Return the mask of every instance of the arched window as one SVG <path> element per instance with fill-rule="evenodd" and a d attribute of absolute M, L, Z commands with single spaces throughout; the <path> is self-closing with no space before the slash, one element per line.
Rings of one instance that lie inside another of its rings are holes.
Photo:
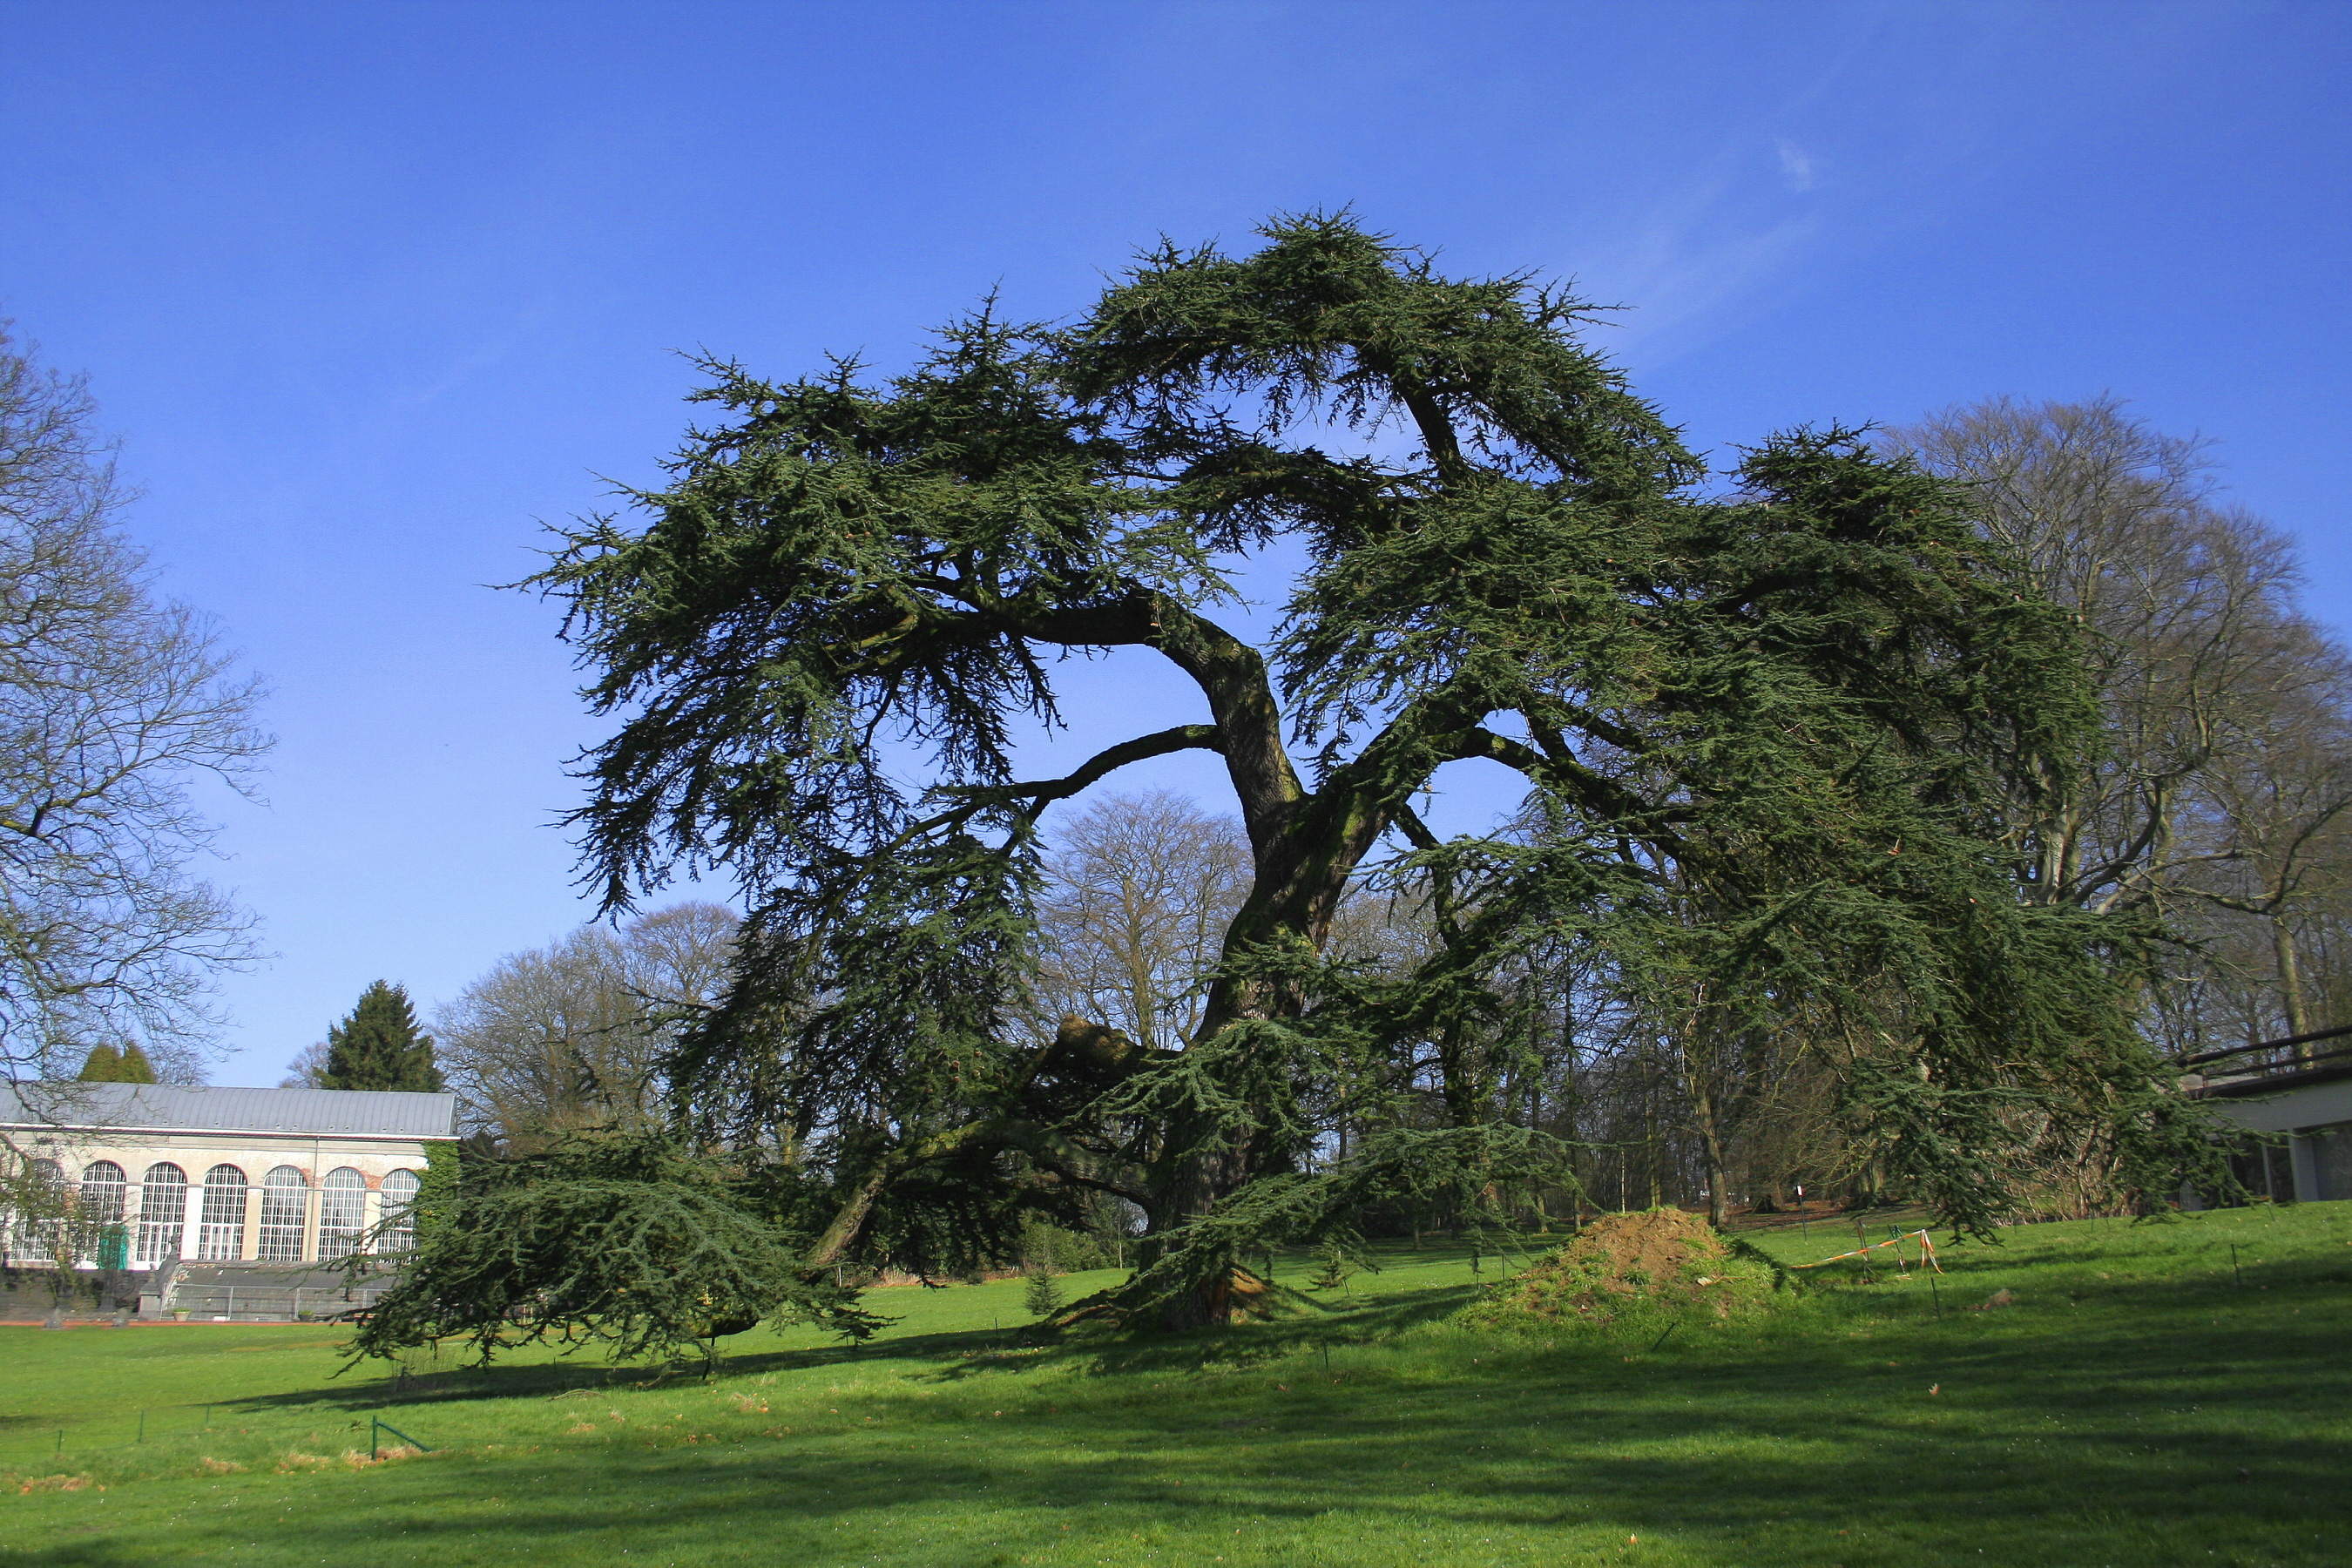
<path fill-rule="evenodd" d="M 151 1166 L 142 1177 L 141 1205 L 131 1261 L 134 1268 L 151 1268 L 179 1258 L 186 1215 L 187 1183 L 184 1172 L 175 1164 L 165 1163 Z"/>
<path fill-rule="evenodd" d="M 236 1166 L 223 1164 L 213 1167 L 205 1176 L 200 1215 L 198 1258 L 205 1260 L 235 1260 L 242 1256 L 247 1192 L 248 1185 L 245 1173 Z"/>
<path fill-rule="evenodd" d="M 384 1252 L 406 1252 L 415 1246 L 414 1205 L 422 1183 L 416 1172 L 398 1168 L 385 1174 L 381 1185 L 383 1216 L 379 1236 L 379 1250 Z"/>
<path fill-rule="evenodd" d="M 320 1182 L 320 1260 L 338 1260 L 358 1250 L 364 1227 L 366 1185 L 364 1178 L 357 1170 L 347 1167 L 330 1172 Z"/>
<path fill-rule="evenodd" d="M 80 1183 L 80 1205 L 83 1217 L 98 1228 L 96 1261 L 103 1268 L 121 1268 L 126 1266 L 128 1241 L 125 1232 L 128 1185 L 126 1173 L 121 1166 L 110 1161 L 98 1161 L 84 1169 Z"/>
<path fill-rule="evenodd" d="M 257 1256 L 261 1260 L 299 1261 L 302 1256 L 308 1193 L 307 1178 L 299 1169 L 283 1164 L 270 1171 L 265 1177 L 257 1237 Z"/>
<path fill-rule="evenodd" d="M 125 1218 L 127 1178 L 123 1168 L 111 1161 L 98 1161 L 84 1169 L 80 1182 L 80 1200 L 84 1216 L 92 1223 L 101 1225 L 121 1224 Z"/>
<path fill-rule="evenodd" d="M 28 1207 L 12 1215 L 0 1210 L 0 1219 L 6 1219 L 13 1236 L 6 1249 L 16 1256 L 32 1261 L 48 1261 L 54 1259 L 57 1234 L 63 1217 L 63 1205 L 59 1202 L 64 1187 L 63 1172 L 56 1160 L 37 1157 L 27 1162 L 28 1172 L 39 1195 L 27 1194 Z"/>

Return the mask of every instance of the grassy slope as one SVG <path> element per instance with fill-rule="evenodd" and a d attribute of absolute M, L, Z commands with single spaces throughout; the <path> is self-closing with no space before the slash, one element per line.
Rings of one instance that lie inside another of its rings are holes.
<path fill-rule="evenodd" d="M 1430 1321 L 1474 1288 L 1466 1258 L 1427 1254 L 1358 1280 L 1333 1311 L 1214 1336 L 1020 1352 L 990 1327 L 1020 1323 L 1020 1282 L 877 1295 L 901 1325 L 855 1358 L 812 1339 L 745 1338 L 717 1380 L 640 1386 L 595 1368 L 528 1363 L 399 1393 L 371 1369 L 331 1382 L 333 1332 L 288 1327 L 0 1331 L 0 1477 L 88 1476 L 82 1490 L 0 1493 L 0 1564 L 674 1563 L 1444 1564 L 1630 1561 L 1671 1564 L 2336 1563 L 2350 1554 L 2352 1204 L 2205 1215 L 2168 1226 L 2058 1225 L 2006 1233 L 2005 1245 L 1948 1250 L 1940 1316 L 1922 1283 L 1834 1278 L 1763 1326 L 1679 1335 L 1664 1346 L 1482 1340 Z M 362 1450 L 376 1412 L 443 1451 L 392 1464 L 278 1471 L 283 1454 Z M 1792 1259 L 1837 1250 L 1833 1230 L 1768 1242 Z M 1989 1312 L 1960 1310 L 2002 1287 L 2018 1303 Z M 247 1468 L 202 1474 L 205 1458 Z"/>

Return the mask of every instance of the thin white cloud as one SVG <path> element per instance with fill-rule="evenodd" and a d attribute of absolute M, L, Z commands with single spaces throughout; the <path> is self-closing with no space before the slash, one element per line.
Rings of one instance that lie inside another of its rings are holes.
<path fill-rule="evenodd" d="M 1785 180 L 1790 189 L 1800 192 L 1811 191 L 1816 184 L 1815 172 L 1811 160 L 1799 145 L 1784 136 L 1777 140 L 1776 145 L 1780 163 Z"/>
<path fill-rule="evenodd" d="M 1819 243 L 1823 215 L 1810 205 L 1792 212 L 1780 200 L 1758 201 L 1752 180 L 1738 174 L 1742 153 L 1727 146 L 1714 171 L 1680 189 L 1661 194 L 1645 212 L 1626 215 L 1597 243 L 1587 244 L 1578 275 L 1579 292 L 1598 301 L 1631 307 L 1591 340 L 1598 348 L 1653 369 L 1736 326 L 1803 265 Z"/>

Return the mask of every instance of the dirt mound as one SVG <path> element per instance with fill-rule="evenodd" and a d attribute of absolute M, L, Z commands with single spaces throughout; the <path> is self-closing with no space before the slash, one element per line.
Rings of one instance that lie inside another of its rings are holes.
<path fill-rule="evenodd" d="M 1474 1326 L 1530 1330 L 1578 1326 L 1633 1328 L 1683 1320 L 1720 1321 L 1760 1309 L 1769 1299 L 1780 1279 L 1774 1268 L 1712 1230 L 1702 1216 L 1677 1209 L 1661 1208 L 1645 1212 L 1607 1215 L 1586 1225 L 1572 1242 L 1509 1279 L 1460 1316 Z"/>

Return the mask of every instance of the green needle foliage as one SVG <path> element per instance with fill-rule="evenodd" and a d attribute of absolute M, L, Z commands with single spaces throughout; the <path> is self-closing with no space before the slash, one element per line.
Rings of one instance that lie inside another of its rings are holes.
<path fill-rule="evenodd" d="M 805 1240 L 776 1229 L 736 1169 L 647 1139 L 582 1135 L 536 1157 L 470 1163 L 453 1191 L 435 1194 L 421 1215 L 415 1251 L 403 1261 L 402 1276 L 362 1321 L 350 1349 L 350 1358 L 393 1357 L 411 1346 L 462 1339 L 484 1364 L 502 1350 L 550 1341 L 568 1346 L 604 1345 L 616 1360 L 680 1356 L 767 1321 L 818 1322 L 861 1340 L 882 1321 L 856 1309 L 853 1291 L 803 1278 L 796 1267 Z"/>
<path fill-rule="evenodd" d="M 110 1044 L 102 1043 L 91 1048 L 78 1077 L 79 1081 L 127 1082 L 151 1084 L 156 1082 L 154 1068 L 142 1048 L 135 1042 L 119 1049 Z"/>
<path fill-rule="evenodd" d="M 1049 1319 L 1062 1309 L 1064 1301 L 1055 1273 L 1049 1267 L 1039 1265 L 1029 1271 L 1023 1297 L 1024 1308 L 1034 1317 L 1041 1320 Z"/>
<path fill-rule="evenodd" d="M 1717 476 L 1578 334 L 1588 307 L 1522 277 L 1456 279 L 1341 215 L 1277 219 L 1255 255 L 1162 247 L 1064 328 L 960 321 L 909 374 L 877 382 L 853 362 L 786 384 L 710 362 L 715 423 L 693 432 L 634 529 L 603 517 L 573 528 L 537 585 L 564 602 L 595 706 L 619 725 L 586 759 L 585 868 L 616 909 L 680 871 L 730 870 L 750 902 L 733 989 L 673 1064 L 700 1137 L 769 1154 L 794 1175 L 813 1274 L 849 1260 L 944 1271 L 1011 1250 L 1025 1214 L 1064 1217 L 1090 1191 L 1134 1204 L 1147 1226 L 1139 1276 L 1110 1305 L 1180 1325 L 1220 1319 L 1235 1264 L 1279 1240 L 1339 1238 L 1366 1205 L 1438 1192 L 1475 1212 L 1509 1181 L 1559 1173 L 1562 1148 L 1485 1110 L 1510 974 L 1563 947 L 1603 957 L 1609 1005 L 1674 1041 L 1724 1117 L 1794 1059 L 1826 1065 L 1853 1138 L 1958 1226 L 1990 1226 L 2040 1149 L 2104 1140 L 2151 1191 L 2204 1161 L 2199 1129 L 2127 1023 L 2147 930 L 2025 899 L 2018 824 L 2081 766 L 2095 717 L 2074 624 L 2031 591 L 1975 521 L 1967 495 L 1835 428 L 1775 435 Z M 1188 748 L 1222 756 L 1250 840 L 1255 876 L 1183 1048 L 1151 1050 L 1081 1018 L 1034 1044 L 1013 1023 L 1031 963 L 1041 816 L 1123 766 Z M 1147 649 L 1192 678 L 1212 717 L 1125 739 L 1058 779 L 1014 775 L 1012 726 L 1058 721 L 1053 665 Z M 1431 909 L 1439 941 L 1409 973 L 1360 973 L 1323 952 L 1342 894 L 1369 879 Z M 1440 842 L 1412 805 L 1450 762 L 1512 771 L 1528 804 L 1509 830 Z M 1275 551 L 1300 564 L 1277 635 L 1255 647 L 1213 619 L 1234 564 Z M 1395 1113 L 1337 1165 L 1320 1160 L 1318 1097 L 1334 1083 Z"/>
<path fill-rule="evenodd" d="M 352 1015 L 329 1028 L 327 1062 L 320 1079 L 320 1087 L 332 1089 L 439 1092 L 445 1084 L 434 1059 L 434 1040 L 421 1031 L 405 988 L 378 980 L 364 990 Z"/>

